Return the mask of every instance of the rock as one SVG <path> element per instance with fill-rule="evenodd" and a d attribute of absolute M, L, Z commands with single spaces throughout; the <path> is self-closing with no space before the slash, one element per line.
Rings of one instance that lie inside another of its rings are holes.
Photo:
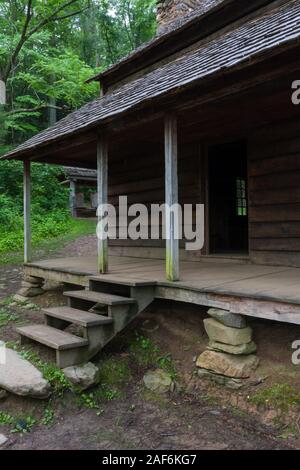
<path fill-rule="evenodd" d="M 18 291 L 18 295 L 20 295 L 26 298 L 29 297 L 34 297 L 40 295 L 44 293 L 44 290 L 40 287 L 33 287 L 27 288 L 23 287 Z"/>
<path fill-rule="evenodd" d="M 45 282 L 43 286 L 43 290 L 46 291 L 54 291 L 60 289 L 62 286 L 62 284 L 55 281 L 47 280 L 45 280 Z"/>
<path fill-rule="evenodd" d="M 208 349 L 214 351 L 223 352 L 236 355 L 249 355 L 253 353 L 255 353 L 257 348 L 255 343 L 252 341 L 249 343 L 245 343 L 240 345 L 234 346 L 214 341 L 209 341 Z"/>
<path fill-rule="evenodd" d="M 212 308 L 207 311 L 208 315 L 224 325 L 227 326 L 235 328 L 244 328 L 248 325 L 246 325 L 246 321 L 244 317 L 238 314 L 235 314 L 225 310 L 214 308 Z"/>
<path fill-rule="evenodd" d="M 40 287 L 40 284 L 38 284 L 30 283 L 26 281 L 22 281 L 21 284 L 22 287 L 27 288 L 36 287 Z"/>
<path fill-rule="evenodd" d="M 159 329 L 159 326 L 157 322 L 153 319 L 146 319 L 143 323 L 141 329 L 146 332 L 151 333 L 152 333 Z"/>
<path fill-rule="evenodd" d="M 219 342 L 235 346 L 250 342 L 252 338 L 252 329 L 249 327 L 239 329 L 226 326 L 211 318 L 204 320 L 204 326 L 210 340 Z"/>
<path fill-rule="evenodd" d="M 44 281 L 44 279 L 43 278 L 33 277 L 35 276 L 26 275 L 25 277 L 24 275 L 23 281 L 32 284 L 30 285 L 35 284 L 39 286 L 43 285 Z"/>
<path fill-rule="evenodd" d="M 85 390 L 99 382 L 99 369 L 92 363 L 90 362 L 83 365 L 72 366 L 62 369 L 66 377 L 73 385 L 81 390 L 81 391 Z"/>
<path fill-rule="evenodd" d="M 166 393 L 172 389 L 172 386 L 173 382 L 171 378 L 168 373 L 161 369 L 155 369 L 157 370 L 147 372 L 144 376 L 143 380 L 146 387 L 147 388 L 152 391 L 161 394 Z"/>
<path fill-rule="evenodd" d="M 0 435 L 0 447 L 4 445 L 8 440 L 8 439 L 5 435 L 1 434 Z"/>
<path fill-rule="evenodd" d="M 38 309 L 38 306 L 36 304 L 32 303 L 28 303 L 27 302 L 26 307 L 28 310 L 33 310 Z"/>
<path fill-rule="evenodd" d="M 19 294 L 15 294 L 13 298 L 13 300 L 14 300 L 18 303 L 23 302 L 21 303 L 25 302 L 28 302 L 28 299 L 25 297 Z M 10 305 L 12 305 L 11 303 Z"/>
<path fill-rule="evenodd" d="M 14 394 L 21 396 L 28 396 L 41 399 L 49 397 L 51 391 L 49 383 L 44 379 L 40 371 L 35 368 L 32 364 L 22 358 L 14 351 L 8 348 L 6 350 L 6 360 L 5 364 L 0 364 L 0 387 Z"/>
<path fill-rule="evenodd" d="M 228 354 L 212 351 L 207 350 L 202 353 L 198 358 L 196 365 L 200 368 L 209 370 L 216 373 L 220 375 L 224 375 L 228 377 L 237 378 L 248 378 L 253 370 L 258 366 L 259 360 L 255 355 L 243 356 L 236 356 Z"/>
<path fill-rule="evenodd" d="M 7 398 L 8 394 L 6 390 L 0 389 L 0 400 Z"/>
<path fill-rule="evenodd" d="M 244 386 L 243 380 L 226 377 L 222 375 L 219 375 L 208 370 L 199 368 L 198 370 L 198 374 L 202 379 L 202 377 L 207 378 L 216 383 L 220 385 L 222 385 L 230 389 L 238 390 Z"/>

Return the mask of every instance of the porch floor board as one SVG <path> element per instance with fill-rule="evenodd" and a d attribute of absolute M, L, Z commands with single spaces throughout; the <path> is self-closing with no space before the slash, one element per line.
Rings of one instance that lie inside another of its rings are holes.
<path fill-rule="evenodd" d="M 154 281 L 161 286 L 188 289 L 195 291 L 250 298 L 255 298 L 259 300 L 266 300 L 291 303 L 300 305 L 300 268 L 284 267 L 247 264 L 237 264 L 223 261 L 181 262 L 180 269 L 180 281 L 173 283 L 166 281 L 165 274 L 164 261 L 159 259 L 149 259 L 115 256 L 109 256 L 109 273 L 101 276 L 105 278 L 126 279 L 134 281 Z M 86 277 L 97 275 L 97 261 L 96 257 L 83 257 L 62 258 L 39 261 L 24 265 L 29 268 L 37 268 L 44 271 L 66 273 Z"/>

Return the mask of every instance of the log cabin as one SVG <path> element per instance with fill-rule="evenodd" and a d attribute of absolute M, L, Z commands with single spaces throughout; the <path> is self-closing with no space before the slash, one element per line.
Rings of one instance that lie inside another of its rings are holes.
<path fill-rule="evenodd" d="M 155 299 L 166 299 L 209 307 L 216 307 L 247 316 L 300 324 L 300 108 L 292 97 L 300 75 L 300 4 L 298 0 L 159 0 L 157 7 L 158 31 L 156 36 L 108 69 L 89 80 L 99 81 L 100 96 L 21 145 L 2 158 L 24 161 L 24 274 L 27 279 L 51 279 L 78 289 L 65 292 L 69 306 L 45 312 L 47 326 L 28 326 L 21 329 L 21 335 L 54 348 L 60 367 L 91 357 Z M 200 251 L 185 251 L 183 243 L 173 237 L 172 226 L 168 240 L 99 240 L 96 256 L 32 261 L 30 237 L 30 162 L 65 165 L 97 170 L 98 202 L 116 204 L 120 195 L 127 195 L 129 204 L 142 203 L 148 206 L 155 203 L 205 204 L 205 243 Z M 70 323 L 82 324 L 87 330 L 85 338 L 71 337 L 62 331 Z M 88 310 L 97 304 L 102 306 L 106 313 L 95 318 Z"/>

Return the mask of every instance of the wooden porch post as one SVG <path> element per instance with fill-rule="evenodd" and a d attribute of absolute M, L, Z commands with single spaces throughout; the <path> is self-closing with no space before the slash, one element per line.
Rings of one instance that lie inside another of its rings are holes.
<path fill-rule="evenodd" d="M 165 202 L 167 207 L 169 208 L 178 203 L 178 182 L 177 159 L 178 150 L 177 137 L 177 117 L 171 114 L 165 115 Z M 169 211 L 170 216 L 168 216 L 166 208 L 166 232 L 168 235 L 166 238 L 166 276 L 168 281 L 175 281 L 179 280 L 179 240 L 175 238 L 176 233 L 174 213 Z"/>
<path fill-rule="evenodd" d="M 108 150 L 106 136 L 102 136 L 98 137 L 97 146 L 97 177 L 98 207 L 101 205 L 107 204 L 108 200 Z M 108 270 L 108 243 L 107 239 L 101 238 L 101 233 L 99 233 L 99 228 L 98 229 L 98 269 L 99 273 L 106 273 Z M 102 220 L 100 213 L 98 217 L 98 223 Z M 104 232 L 104 226 L 99 225 L 101 228 L 103 234 Z"/>
<path fill-rule="evenodd" d="M 76 183 L 74 180 L 70 180 L 70 205 L 71 213 L 72 217 L 77 217 L 76 197 Z"/>
<path fill-rule="evenodd" d="M 24 263 L 27 263 L 31 261 L 31 237 L 30 212 L 31 190 L 31 173 L 30 160 L 26 160 L 24 163 L 24 185 L 23 189 L 24 193 Z"/>

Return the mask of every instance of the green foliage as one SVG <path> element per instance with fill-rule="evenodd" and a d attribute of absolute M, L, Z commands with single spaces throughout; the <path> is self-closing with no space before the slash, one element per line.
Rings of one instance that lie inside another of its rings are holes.
<path fill-rule="evenodd" d="M 9 312 L 6 310 L 2 308 L 0 310 L 0 328 L 1 328 L 8 325 L 10 322 L 14 322 L 18 320 L 19 320 L 19 318 L 16 314 Z"/>
<path fill-rule="evenodd" d="M 0 425 L 10 425 L 14 424 L 15 420 L 15 418 L 9 414 L 5 412 L 0 411 Z"/>
<path fill-rule="evenodd" d="M 30 431 L 30 430 L 36 423 L 37 422 L 35 418 L 31 416 L 19 417 L 15 417 L 9 414 L 10 413 L 2 412 L 0 410 L 0 425 L 8 425 L 12 426 L 11 432 L 14 433 L 25 433 Z"/>
<path fill-rule="evenodd" d="M 54 251 L 61 250 L 64 245 L 70 241 L 75 239 L 83 235 L 94 234 L 96 229 L 96 224 L 93 220 L 85 219 L 70 219 L 68 215 L 69 223 L 66 232 L 54 238 L 49 238 L 48 236 L 44 239 L 36 241 L 33 245 L 33 256 L 47 256 Z M 23 262 L 23 249 L 15 251 L 1 252 L 0 254 L 0 265 L 7 264 L 17 264 Z M 17 244 L 21 249 L 23 246 L 23 231 L 20 231 L 18 237 Z M 11 235 L 8 234 L 8 241 Z M 13 238 L 14 234 L 12 234 Z"/>
<path fill-rule="evenodd" d="M 176 377 L 176 370 L 171 356 L 172 355 L 168 353 L 162 356 L 159 346 L 153 342 L 150 338 L 147 338 L 135 331 L 135 337 L 133 341 L 131 341 L 130 350 L 132 357 L 138 366 L 147 368 L 152 367 L 157 367 L 162 369 L 169 373 L 174 380 Z"/>
<path fill-rule="evenodd" d="M 268 388 L 259 391 L 254 395 L 250 398 L 250 402 L 258 406 L 262 406 L 266 408 L 274 408 L 279 411 L 284 413 L 288 411 L 291 406 L 300 406 L 300 393 L 293 387 L 286 383 L 277 383 Z"/>
<path fill-rule="evenodd" d="M 23 418 L 16 418 L 14 422 L 14 426 L 12 430 L 10 431 L 13 433 L 26 433 L 30 431 L 33 426 L 37 423 L 37 421 L 34 417 L 30 416 L 26 416 Z"/>
<path fill-rule="evenodd" d="M 153 36 L 155 32 L 155 0 L 75 0 L 71 3 L 64 0 L 35 0 L 32 4 L 30 19 L 24 38 L 23 34 L 28 4 L 28 0 L 1 0 L 0 5 L 0 77 L 5 81 L 7 90 L 7 104 L 0 107 L 0 156 L 32 136 L 92 99 L 99 96 L 98 83 L 85 84 L 87 79 L 110 65 Z M 68 190 L 57 182 L 63 175 L 62 168 L 46 165 L 32 164 L 32 230 L 33 244 L 38 244 L 41 240 L 56 237 L 71 230 L 74 225 L 66 211 L 68 203 Z M 2 262 L 4 253 L 22 249 L 23 239 L 22 204 L 23 168 L 21 162 L 11 161 L 0 161 L 0 253 Z M 57 15 L 51 16 L 57 8 L 62 8 Z"/>
<path fill-rule="evenodd" d="M 50 427 L 53 425 L 55 414 L 54 410 L 52 406 L 52 400 L 49 400 L 49 401 L 44 411 L 43 416 L 41 422 L 44 425 L 48 427 Z"/>
<path fill-rule="evenodd" d="M 99 409 L 99 405 L 97 401 L 96 401 L 93 393 L 82 393 L 78 395 L 77 401 L 78 405 L 89 409 Z"/>
<path fill-rule="evenodd" d="M 146 367 L 153 366 L 156 362 L 159 354 L 159 350 L 158 346 L 153 343 L 152 340 L 141 335 L 137 332 L 135 332 L 135 336 L 134 340 L 130 343 L 130 351 L 138 365 Z"/>
<path fill-rule="evenodd" d="M 68 0 L 35 0 L 32 4 L 30 19 L 25 36 L 23 36 L 28 4 L 28 0 L 1 0 L 0 5 L 0 77 L 6 82 L 7 94 L 7 105 L 0 109 L 0 155 L 66 115 L 88 101 L 99 96 L 98 83 L 88 84 L 84 82 L 96 73 L 106 68 L 154 35 L 156 26 L 155 15 L 155 0 L 74 0 L 71 5 Z M 63 7 L 59 14 L 50 17 L 58 7 Z"/>
<path fill-rule="evenodd" d="M 121 396 L 122 394 L 122 390 L 128 383 L 131 377 L 131 374 L 127 358 L 113 357 L 108 357 L 102 361 L 99 365 L 100 374 L 99 375 L 99 381 L 100 385 L 95 392 L 95 396 L 101 400 L 107 400 L 109 401 Z"/>
<path fill-rule="evenodd" d="M 49 239 L 68 232 L 75 223 L 71 217 L 67 208 L 69 195 L 67 188 L 59 184 L 59 179 L 64 180 L 64 174 L 61 168 L 48 165 L 44 165 L 32 164 L 32 242 L 34 246 L 45 239 Z M 23 211 L 22 207 L 23 201 L 22 188 L 23 170 L 20 162 L 10 161 L 0 162 L 0 222 L 2 229 L 0 233 L 0 254 L 22 249 L 23 243 Z"/>

